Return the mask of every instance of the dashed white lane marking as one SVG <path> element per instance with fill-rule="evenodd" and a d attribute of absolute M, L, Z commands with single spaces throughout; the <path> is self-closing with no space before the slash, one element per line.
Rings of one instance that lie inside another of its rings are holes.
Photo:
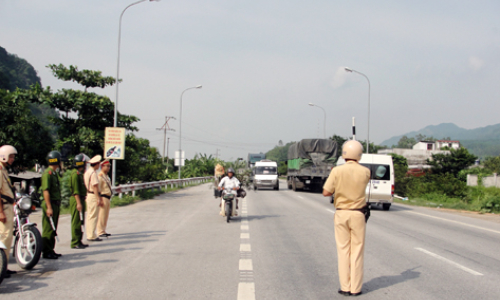
<path fill-rule="evenodd" d="M 253 269 L 253 265 L 251 253 L 251 245 L 249 241 L 250 237 L 249 230 L 249 223 L 247 217 L 247 203 L 245 199 L 243 199 L 242 204 L 242 211 L 241 228 L 240 238 L 243 239 L 240 244 L 239 276 L 238 292 L 237 296 L 237 300 L 255 300 L 255 287 Z"/>
<path fill-rule="evenodd" d="M 240 259 L 239 262 L 239 270 L 242 271 L 253 271 L 252 259 Z"/>
<path fill-rule="evenodd" d="M 297 195 L 298 198 L 303 199 L 305 198 L 302 197 Z"/>
<path fill-rule="evenodd" d="M 427 254 L 435 258 L 448 263 L 456 267 L 473 275 L 479 276 L 483 276 L 483 274 L 475 271 L 457 263 L 448 259 L 443 257 L 424 249 L 420 248 L 414 248 L 417 250 Z"/>
<path fill-rule="evenodd" d="M 238 286 L 238 294 L 237 299 L 240 300 L 255 300 L 255 284 L 252 282 L 240 282 Z"/>
<path fill-rule="evenodd" d="M 328 211 L 334 214 L 335 214 L 335 211 L 329 209 L 325 209 Z"/>
<path fill-rule="evenodd" d="M 404 213 L 409 213 L 423 216 L 449 222 L 464 225 L 462 226 L 466 226 L 478 229 L 495 233 L 500 234 L 500 231 L 498 231 L 482 227 L 469 224 L 457 221 L 439 217 L 434 216 L 416 212 L 410 211 L 404 211 Z"/>
<path fill-rule="evenodd" d="M 240 252 L 251 252 L 251 245 L 249 244 L 240 244 Z"/>

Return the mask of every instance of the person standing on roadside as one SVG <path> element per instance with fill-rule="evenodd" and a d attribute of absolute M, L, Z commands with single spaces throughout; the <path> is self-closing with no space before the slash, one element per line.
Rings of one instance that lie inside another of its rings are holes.
<path fill-rule="evenodd" d="M 99 186 L 99 182 L 97 174 L 97 170 L 99 169 L 101 159 L 101 155 L 95 155 L 89 162 L 92 167 L 88 168 L 84 175 L 84 181 L 87 191 L 86 206 L 87 204 L 87 218 L 85 222 L 85 228 L 88 241 L 103 241 L 95 234 L 99 211 L 99 207 L 101 207 L 103 202 L 100 195 Z"/>
<path fill-rule="evenodd" d="M 13 236 L 13 219 L 14 217 L 13 206 L 15 199 L 15 191 L 8 175 L 7 167 L 13 165 L 17 151 L 13 146 L 5 145 L 0 148 L 0 192 L 1 196 L 0 203 L 0 240 L 6 247 L 5 252 L 8 263 Z M 4 278 L 10 278 L 12 274 L 18 273 L 7 269 Z"/>
<path fill-rule="evenodd" d="M 106 160 L 101 163 L 101 171 L 99 174 L 99 188 L 103 202 L 103 206 L 99 209 L 99 213 L 97 225 L 97 234 L 99 238 L 108 237 L 112 235 L 106 232 L 109 215 L 111 198 L 112 196 L 111 181 L 108 175 L 111 165 L 109 160 Z"/>
<path fill-rule="evenodd" d="M 56 259 L 62 255 L 58 254 L 54 251 L 56 242 L 55 238 L 57 229 L 60 210 L 61 200 L 60 178 L 59 174 L 61 166 L 61 154 L 57 151 L 51 151 L 47 158 L 49 166 L 44 172 L 41 179 L 41 185 L 40 190 L 42 191 L 43 201 L 41 205 L 43 210 L 42 219 L 42 238 L 43 246 L 42 250 L 44 259 Z"/>
<path fill-rule="evenodd" d="M 339 293 L 345 296 L 357 296 L 362 294 L 364 253 L 366 222 L 364 211 L 367 209 L 366 196 L 365 190 L 370 179 L 370 170 L 358 163 L 361 158 L 363 151 L 363 146 L 357 141 L 351 140 L 344 143 L 342 150 L 342 156 L 346 162 L 344 165 L 333 168 L 328 178 L 323 187 L 323 196 L 328 197 L 334 195 L 334 205 L 336 209 L 334 218 L 335 236 L 338 258 L 338 269 L 340 285 Z"/>
<path fill-rule="evenodd" d="M 72 249 L 85 249 L 89 245 L 82 243 L 83 234 L 82 227 L 85 215 L 85 205 L 84 200 L 86 196 L 87 192 L 84 182 L 83 176 L 86 165 L 86 159 L 84 154 L 79 154 L 75 156 L 73 168 L 75 168 L 71 171 L 70 180 L 70 185 L 71 195 L 69 205 L 70 203 L 71 225 L 71 231 L 72 235 L 71 246 Z"/>

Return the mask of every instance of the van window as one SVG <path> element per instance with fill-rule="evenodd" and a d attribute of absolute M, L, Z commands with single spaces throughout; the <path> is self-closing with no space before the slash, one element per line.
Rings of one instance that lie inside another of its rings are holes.
<path fill-rule="evenodd" d="M 374 164 L 360 164 L 370 169 L 371 177 L 372 180 L 390 180 L 390 166 L 388 165 Z"/>
<path fill-rule="evenodd" d="M 277 168 L 273 166 L 257 166 L 259 167 L 255 167 L 255 174 L 258 175 L 276 175 L 277 173 Z"/>

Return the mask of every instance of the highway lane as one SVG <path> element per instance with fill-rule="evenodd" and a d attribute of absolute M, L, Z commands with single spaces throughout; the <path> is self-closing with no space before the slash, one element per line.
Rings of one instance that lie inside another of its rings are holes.
<path fill-rule="evenodd" d="M 240 204 L 240 216 L 227 225 L 218 214 L 218 206 L 207 184 L 160 196 L 155 199 L 112 210 L 109 231 L 114 235 L 107 240 L 99 243 L 94 242 L 87 250 L 69 250 L 69 217 L 61 218 L 59 233 L 61 241 L 56 250 L 64 255 L 57 261 L 44 260 L 31 272 L 21 272 L 0 284 L 1 299 L 41 298 L 90 299 L 151 299 L 333 299 L 344 298 L 336 293 L 338 288 L 337 263 L 333 225 L 334 209 L 327 199 L 318 194 L 288 191 L 283 181 L 280 191 L 265 190 L 249 191 L 245 203 Z M 362 299 L 498 299 L 500 266 L 499 244 L 500 224 L 424 208 L 393 205 L 390 211 L 374 210 L 368 223 L 365 262 L 365 276 Z M 12 269 L 19 270 L 11 258 Z"/>

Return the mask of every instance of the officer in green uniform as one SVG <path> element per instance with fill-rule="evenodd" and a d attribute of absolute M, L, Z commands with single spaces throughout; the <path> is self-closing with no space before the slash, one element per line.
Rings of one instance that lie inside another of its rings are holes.
<path fill-rule="evenodd" d="M 87 192 L 84 182 L 83 175 L 85 171 L 86 163 L 85 154 L 79 154 L 75 156 L 73 168 L 75 168 L 71 171 L 70 180 L 70 185 L 71 195 L 69 204 L 70 206 L 70 213 L 72 218 L 71 225 L 72 238 L 71 243 L 71 249 L 85 249 L 88 245 L 82 243 L 83 234 L 82 229 L 83 222 L 85 215 L 85 204 L 84 200 L 86 196 Z"/>
<path fill-rule="evenodd" d="M 60 179 L 59 172 L 61 161 L 61 154 L 57 151 L 53 151 L 49 153 L 47 158 L 49 166 L 42 175 L 42 182 L 41 187 L 42 195 L 44 200 L 41 206 L 43 210 L 42 221 L 42 238 L 43 246 L 42 250 L 43 254 L 43 258 L 50 259 L 57 259 L 61 254 L 54 253 L 55 243 L 55 239 L 56 233 L 52 227 L 51 220 L 52 218 L 54 227 L 57 231 L 61 200 Z"/>

